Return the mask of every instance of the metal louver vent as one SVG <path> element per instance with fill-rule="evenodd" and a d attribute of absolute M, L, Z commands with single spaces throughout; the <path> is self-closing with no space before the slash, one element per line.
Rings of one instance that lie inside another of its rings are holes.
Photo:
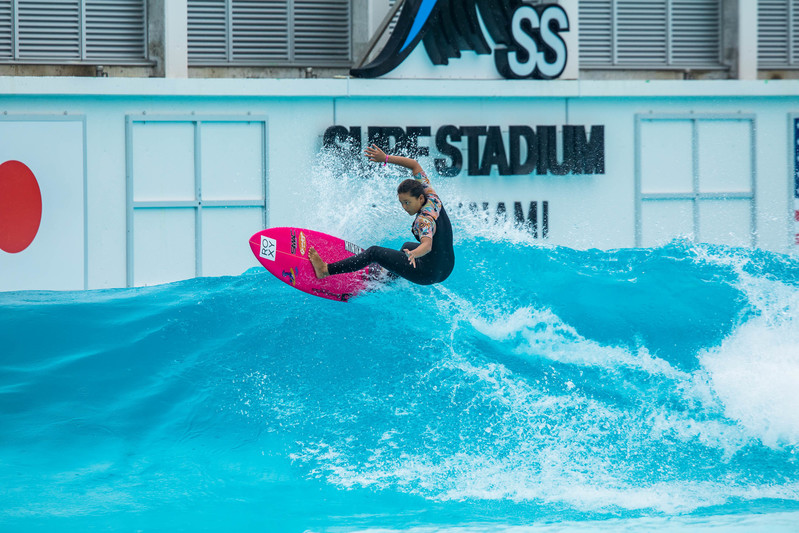
<path fill-rule="evenodd" d="M 787 68 L 799 66 L 799 0 L 758 0 L 758 62 L 760 67 Z"/>
<path fill-rule="evenodd" d="M 670 60 L 671 64 L 691 66 L 717 65 L 721 63 L 720 49 L 721 35 L 721 6 L 717 0 L 672 0 L 671 15 L 672 22 Z"/>
<path fill-rule="evenodd" d="M 0 60 L 26 62 L 83 62 L 117 64 L 146 61 L 147 55 L 146 18 L 146 0 L 5 0 L 0 3 Z"/>
<path fill-rule="evenodd" d="M 581 0 L 579 4 L 580 33 L 579 37 L 580 57 L 581 64 L 598 64 L 607 65 L 613 63 L 613 13 L 611 1 L 603 0 Z"/>
<path fill-rule="evenodd" d="M 617 52 L 617 61 L 620 65 L 625 63 L 659 65 L 666 64 L 667 57 L 668 33 L 667 6 L 665 0 L 654 1 L 616 0 L 615 37 Z"/>
<path fill-rule="evenodd" d="M 799 0 L 791 0 L 790 9 L 791 7 L 791 21 L 790 44 L 791 55 L 790 62 L 791 66 L 799 66 Z"/>
<path fill-rule="evenodd" d="M 227 7 L 226 0 L 193 0 L 188 3 L 188 10 L 187 14 L 188 20 L 188 58 L 203 61 L 228 61 Z"/>
<path fill-rule="evenodd" d="M 18 58 L 77 60 L 81 58 L 80 17 L 80 4 L 78 0 L 51 1 L 33 0 L 18 0 L 17 9 Z"/>
<path fill-rule="evenodd" d="M 273 61 L 284 62 L 289 60 L 289 16 L 288 3 L 284 0 L 264 0 L 258 1 L 232 0 L 232 11 L 231 15 L 232 29 L 232 51 L 231 60 L 236 61 Z"/>
<path fill-rule="evenodd" d="M 9 59 L 13 57 L 13 24 L 11 4 L 10 2 L 4 2 L 0 4 L 0 59 Z"/>
<path fill-rule="evenodd" d="M 351 58 L 351 25 L 350 0 L 188 0 L 188 41 L 189 63 L 193 65 L 209 65 L 232 64 L 278 66 L 348 66 Z"/>
<path fill-rule="evenodd" d="M 146 42 L 143 30 L 145 23 L 145 8 L 142 2 L 134 0 L 105 0 L 99 1 L 86 2 L 85 9 L 85 58 L 90 59 L 128 59 L 132 60 L 141 59 L 146 56 Z"/>
<path fill-rule="evenodd" d="M 349 2 L 345 0 L 294 0 L 294 57 L 297 62 L 305 62 L 314 61 L 346 64 L 350 57 L 350 17 Z"/>
<path fill-rule="evenodd" d="M 401 14 L 401 9 L 399 9 L 392 18 L 389 24 L 388 29 L 388 34 L 394 33 L 393 32 L 399 18 L 400 12 Z M 399 1 L 405 1 L 403 0 L 389 0 L 389 9 L 393 8 L 395 4 Z"/>
<path fill-rule="evenodd" d="M 586 67 L 621 67 L 650 68 L 654 69 L 668 67 L 721 67 L 721 0 L 579 0 L 580 32 L 580 61 Z"/>

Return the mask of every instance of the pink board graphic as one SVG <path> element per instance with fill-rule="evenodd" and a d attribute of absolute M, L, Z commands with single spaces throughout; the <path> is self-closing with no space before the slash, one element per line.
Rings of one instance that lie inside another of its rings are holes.
<path fill-rule="evenodd" d="M 368 267 L 356 272 L 331 276 L 321 280 L 316 278 L 313 267 L 308 257 L 308 251 L 312 246 L 328 264 L 352 256 L 363 251 L 360 247 L 336 237 L 312 230 L 289 227 L 278 227 L 264 230 L 253 235 L 249 242 L 254 255 L 265 268 L 276 277 L 295 288 L 312 295 L 334 300 L 345 301 L 365 290 L 367 286 L 367 280 L 375 273 L 374 269 L 380 267 Z"/>

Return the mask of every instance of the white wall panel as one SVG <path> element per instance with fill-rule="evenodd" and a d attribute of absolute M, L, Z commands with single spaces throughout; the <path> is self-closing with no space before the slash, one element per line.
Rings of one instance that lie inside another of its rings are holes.
<path fill-rule="evenodd" d="M 145 122 L 134 124 L 132 144 L 134 181 L 133 192 L 135 201 L 170 201 L 195 200 L 194 125 L 189 122 Z"/>
<path fill-rule="evenodd" d="M 699 188 L 700 192 L 751 192 L 752 188 L 751 120 L 707 120 L 697 122 Z"/>
<path fill-rule="evenodd" d="M 733 246 L 748 246 L 752 245 L 751 224 L 751 213 L 750 200 L 731 199 L 727 200 L 703 200 L 698 203 L 700 225 L 699 232 L 702 241 Z"/>
<path fill-rule="evenodd" d="M 127 116 L 129 145 L 126 159 L 129 170 L 128 187 L 127 284 L 136 285 L 177 280 L 192 276 L 238 274 L 252 265 L 247 242 L 250 235 L 263 228 L 265 219 L 266 120 L 262 117 L 209 115 L 204 117 L 191 113 L 187 114 Z M 179 232 L 181 240 L 178 250 L 191 244 L 193 253 L 189 256 L 183 251 L 178 259 L 164 247 L 164 236 Z M 169 224 L 181 224 L 174 228 Z"/>
<path fill-rule="evenodd" d="M 698 243 L 755 245 L 757 238 L 754 184 L 757 176 L 753 160 L 755 148 L 753 136 L 755 115 L 710 113 L 706 114 L 689 114 L 640 115 L 638 119 L 640 134 L 638 150 L 640 192 L 639 193 L 638 244 L 651 242 L 652 227 L 665 228 L 661 212 L 665 207 L 654 208 L 653 205 L 687 201 L 691 206 L 691 235 Z M 666 190 L 651 187 L 651 177 L 673 167 L 681 162 L 686 178 L 681 188 Z M 677 237 L 686 233 L 682 227 L 686 221 L 674 219 L 671 223 L 673 227 L 672 236 Z M 736 220 L 727 219 L 719 214 L 718 205 L 729 205 Z M 679 132 L 672 127 L 680 123 L 683 131 Z M 655 217 L 652 221 L 647 221 L 647 216 Z"/>
<path fill-rule="evenodd" d="M 248 269 L 260 265 L 251 252 L 248 237 L 261 229 L 263 216 L 262 208 L 229 208 L 207 208 L 203 210 L 202 223 L 202 267 L 204 276 L 233 275 L 242 273 Z"/>
<path fill-rule="evenodd" d="M 641 207 L 642 211 L 642 239 L 641 246 L 648 247 L 664 245 L 676 237 L 692 237 L 694 233 L 693 212 L 693 202 L 689 200 L 667 200 L 663 201 L 644 201 Z"/>
<path fill-rule="evenodd" d="M 14 118 L 10 116 L 0 119 L 0 163 L 10 160 L 21 161 L 32 171 L 39 185 L 42 201 L 41 224 L 34 240 L 24 251 L 12 254 L 0 251 L 0 290 L 37 289 L 81 289 L 85 287 L 85 224 L 84 123 L 82 117 L 71 118 L 55 117 L 49 120 L 47 116 Z"/>
<path fill-rule="evenodd" d="M 693 166 L 692 159 L 685 154 L 692 154 L 692 123 L 687 120 L 663 120 L 653 121 L 643 120 L 641 127 L 641 188 L 643 193 L 684 193 L 693 191 Z"/>
<path fill-rule="evenodd" d="M 263 200 L 264 196 L 263 178 L 264 172 L 264 159 L 263 155 L 264 143 L 261 123 L 206 122 L 201 124 L 202 195 L 204 200 L 248 199 L 255 200 Z"/>
<path fill-rule="evenodd" d="M 134 286 L 151 285 L 195 277 L 195 214 L 193 209 L 166 208 L 168 209 L 141 209 L 136 211 L 134 217 L 134 233 L 140 237 L 134 240 Z"/>

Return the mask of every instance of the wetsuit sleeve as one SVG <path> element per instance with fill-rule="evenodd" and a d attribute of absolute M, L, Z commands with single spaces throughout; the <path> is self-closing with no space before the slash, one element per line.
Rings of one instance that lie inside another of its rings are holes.
<path fill-rule="evenodd" d="M 414 221 L 412 229 L 413 233 L 420 242 L 423 237 L 433 238 L 436 230 L 436 224 L 441 208 L 441 202 L 437 194 L 431 185 L 429 179 L 422 170 L 413 177 L 423 184 L 427 200 Z"/>
<path fill-rule="evenodd" d="M 421 182 L 426 186 L 424 187 L 431 187 L 431 184 L 429 179 L 426 174 L 422 171 L 413 176 L 414 179 Z"/>
<path fill-rule="evenodd" d="M 436 228 L 435 220 L 431 217 L 420 214 L 414 222 L 413 232 L 420 241 L 424 237 L 433 238 Z"/>

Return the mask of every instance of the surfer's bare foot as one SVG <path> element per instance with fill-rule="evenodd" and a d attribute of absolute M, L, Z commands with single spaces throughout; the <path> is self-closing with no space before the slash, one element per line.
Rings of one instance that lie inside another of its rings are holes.
<path fill-rule="evenodd" d="M 327 265 L 312 246 L 309 250 L 308 256 L 314 268 L 317 279 L 322 279 L 328 276 L 329 274 Z"/>

